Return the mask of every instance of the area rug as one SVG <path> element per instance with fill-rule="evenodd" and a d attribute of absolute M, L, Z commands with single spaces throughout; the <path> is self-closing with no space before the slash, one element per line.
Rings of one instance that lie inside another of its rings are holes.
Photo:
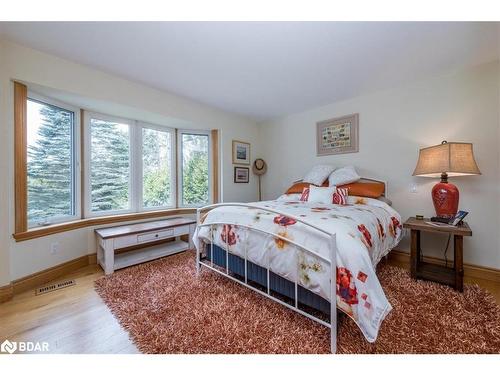
<path fill-rule="evenodd" d="M 329 353 L 329 329 L 208 270 L 203 270 L 199 277 L 195 277 L 194 252 L 186 252 L 119 271 L 96 281 L 95 289 L 130 336 L 139 350 L 144 353 Z M 444 286 L 429 282 L 412 280 L 405 269 L 381 264 L 377 272 L 393 309 L 383 323 L 377 340 L 373 345 L 366 342 L 356 325 L 346 317 L 339 320 L 338 353 L 500 353 L 500 309 L 492 295 L 478 286 L 466 286 L 463 294 Z"/>

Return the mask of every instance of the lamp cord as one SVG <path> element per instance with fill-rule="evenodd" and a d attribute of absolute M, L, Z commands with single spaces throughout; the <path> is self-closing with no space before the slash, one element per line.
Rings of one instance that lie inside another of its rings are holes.
<path fill-rule="evenodd" d="M 444 253 L 445 263 L 445 267 L 447 267 L 447 253 L 448 251 L 451 238 L 451 234 L 449 234 L 448 237 L 446 247 Z"/>
<path fill-rule="evenodd" d="M 449 234 L 448 237 L 446 245 L 444 252 L 445 263 L 445 267 L 449 266 L 446 264 L 448 263 L 447 258 L 447 254 L 449 247 L 451 238 L 451 234 Z M 424 253 L 420 252 L 420 261 L 423 262 L 423 254 Z"/>

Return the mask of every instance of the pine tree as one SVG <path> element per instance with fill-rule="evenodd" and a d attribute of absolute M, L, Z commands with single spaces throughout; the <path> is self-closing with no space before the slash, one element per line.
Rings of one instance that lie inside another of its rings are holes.
<path fill-rule="evenodd" d="M 125 209 L 129 208 L 129 176 L 130 172 L 129 149 L 129 132 L 125 125 L 93 119 L 91 123 L 91 164 L 90 168 L 91 180 L 91 205 L 92 211 L 101 211 Z"/>
<path fill-rule="evenodd" d="M 143 129 L 143 135 L 143 203 L 145 207 L 154 207 L 165 206 L 171 204 L 171 188 L 170 184 L 171 156 L 171 134 L 150 129 Z"/>
<path fill-rule="evenodd" d="M 191 205 L 207 203 L 209 186 L 208 179 L 208 137 L 185 134 L 183 137 L 183 149 L 184 153 L 183 158 L 183 203 Z"/>
<path fill-rule="evenodd" d="M 28 146 L 28 218 L 30 222 L 42 222 L 51 217 L 74 214 L 74 204 L 72 195 L 73 175 L 72 145 L 73 141 L 73 113 L 46 105 L 40 108 L 41 122 L 38 127 L 35 144 Z M 130 150 L 129 141 L 129 130 L 126 125 L 94 119 L 90 122 L 91 144 L 90 167 L 91 211 L 105 211 L 129 208 Z M 172 186 L 170 186 L 171 170 L 171 135 L 146 129 L 143 133 L 143 198 L 145 207 L 163 206 L 171 202 Z M 183 134 L 183 204 L 202 204 L 208 202 L 208 137 L 196 135 Z"/>
<path fill-rule="evenodd" d="M 37 138 L 34 145 L 29 145 L 28 150 L 28 221 L 33 222 L 44 222 L 47 218 L 62 215 L 72 215 L 74 209 L 72 195 L 72 141 L 73 113 L 46 105 L 40 108 L 41 123 L 38 128 Z"/>

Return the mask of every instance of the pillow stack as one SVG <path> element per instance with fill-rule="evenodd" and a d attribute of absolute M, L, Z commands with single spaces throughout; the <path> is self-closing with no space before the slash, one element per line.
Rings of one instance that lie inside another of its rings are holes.
<path fill-rule="evenodd" d="M 316 165 L 306 175 L 301 183 L 302 194 L 300 200 L 304 201 L 328 204 L 336 204 L 345 205 L 347 202 L 348 188 L 337 188 L 337 186 L 349 184 L 357 181 L 361 178 L 357 173 L 353 166 L 349 166 L 337 169 L 329 165 Z M 328 187 L 318 187 L 324 185 L 328 182 Z"/>
<path fill-rule="evenodd" d="M 307 173 L 303 179 L 303 182 L 312 184 L 317 186 L 321 186 L 329 177 L 335 169 L 332 165 L 317 165 L 312 168 L 312 170 Z"/>
<path fill-rule="evenodd" d="M 353 166 L 347 166 L 336 170 L 329 174 L 328 181 L 329 186 L 337 186 L 349 184 L 357 181 L 361 179 L 361 178 L 357 173 Z"/>
<path fill-rule="evenodd" d="M 347 188 L 325 187 L 317 187 L 312 185 L 309 187 L 304 189 L 300 198 L 300 201 L 304 201 L 317 203 L 328 204 L 332 204 L 346 205 L 347 203 L 348 190 Z"/>
<path fill-rule="evenodd" d="M 317 186 L 321 186 L 328 181 L 328 186 L 339 186 L 349 184 L 357 181 L 361 179 L 353 166 L 348 166 L 341 168 L 337 169 L 330 165 L 316 165 L 305 175 L 301 183 L 306 184 L 312 184 Z"/>

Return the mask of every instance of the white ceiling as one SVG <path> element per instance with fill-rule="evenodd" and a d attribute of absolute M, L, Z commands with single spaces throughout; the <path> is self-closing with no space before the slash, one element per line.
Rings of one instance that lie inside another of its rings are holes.
<path fill-rule="evenodd" d="M 426 77 L 498 59 L 498 31 L 496 23 L 447 23 L 329 22 L 323 23 L 295 22 L 258 22 L 212 23 L 208 22 L 114 23 L 109 22 L 89 23 L 19 23 L 0 23 L 0 34 L 19 43 L 115 74 L 219 108 L 251 117 L 259 121 L 298 112 L 380 89 L 390 88 Z"/>

